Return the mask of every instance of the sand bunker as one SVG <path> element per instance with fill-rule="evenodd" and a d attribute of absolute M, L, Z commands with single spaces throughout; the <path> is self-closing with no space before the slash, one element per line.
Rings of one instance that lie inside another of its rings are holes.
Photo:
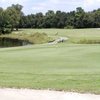
<path fill-rule="evenodd" d="M 83 94 L 68 92 L 60 92 L 56 91 L 42 90 L 38 90 L 24 89 L 0 89 L 0 100 L 100 100 L 100 95 L 88 94 Z"/>

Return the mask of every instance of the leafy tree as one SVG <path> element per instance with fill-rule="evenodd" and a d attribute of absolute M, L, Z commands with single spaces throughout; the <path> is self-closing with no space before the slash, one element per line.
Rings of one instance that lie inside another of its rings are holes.
<path fill-rule="evenodd" d="M 18 29 L 18 28 L 21 17 L 23 14 L 21 11 L 22 10 L 22 6 L 18 4 L 14 5 L 14 3 L 12 6 L 7 8 L 7 10 L 6 10 L 8 15 L 10 19 L 9 21 L 12 27 L 12 29 L 13 31 L 15 27 L 17 31 Z"/>
<path fill-rule="evenodd" d="M 74 26 L 75 22 L 74 24 L 75 16 L 75 11 L 70 11 L 72 12 L 67 13 L 67 19 L 65 23 L 65 28 L 74 28 Z"/>
<path fill-rule="evenodd" d="M 6 33 L 10 33 L 11 32 L 10 27 L 11 27 L 9 23 L 9 17 L 6 12 L 6 11 L 1 8 L 0 9 L 0 33 L 5 34 Z"/>
<path fill-rule="evenodd" d="M 74 27 L 77 28 L 83 28 L 84 27 L 83 22 L 83 18 L 85 13 L 83 9 L 81 7 L 77 7 L 79 8 L 76 8 L 75 18 L 75 22 Z"/>
<path fill-rule="evenodd" d="M 89 13 L 85 13 L 83 18 L 82 22 L 84 26 L 84 28 L 93 28 L 94 26 L 94 19 L 93 14 L 88 12 Z"/>
<path fill-rule="evenodd" d="M 94 27 L 100 27 L 100 9 L 99 9 L 95 11 L 94 14 Z"/>

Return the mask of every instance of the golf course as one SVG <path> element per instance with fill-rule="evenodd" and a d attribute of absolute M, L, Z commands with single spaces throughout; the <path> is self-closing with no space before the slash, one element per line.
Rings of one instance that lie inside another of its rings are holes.
<path fill-rule="evenodd" d="M 100 94 L 100 29 L 95 28 L 93 29 L 20 29 L 19 31 L 15 31 L 10 35 L 17 34 L 26 34 L 28 35 L 37 33 L 44 33 L 46 34 L 54 39 L 56 39 L 60 37 L 66 37 L 69 39 L 66 41 L 55 44 L 44 43 L 40 44 L 40 43 L 23 46 L 13 47 L 4 48 L 0 48 L 0 87 L 3 88 L 18 88 L 39 89 L 45 89 L 56 90 L 74 92 L 87 93 L 87 92 L 91 93 Z"/>

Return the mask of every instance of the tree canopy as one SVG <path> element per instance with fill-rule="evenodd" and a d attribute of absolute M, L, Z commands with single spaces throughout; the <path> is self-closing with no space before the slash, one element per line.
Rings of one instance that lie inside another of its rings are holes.
<path fill-rule="evenodd" d="M 50 10 L 44 14 L 40 12 L 41 13 L 26 15 L 25 17 L 25 15 L 21 18 L 19 27 L 22 28 L 99 28 L 100 26 L 100 9 L 94 10 L 89 12 L 85 12 L 84 9 L 80 8 L 82 7 L 77 7 L 79 8 L 76 8 L 76 10 L 70 12 L 66 12 L 58 11 L 54 12 L 53 10 Z"/>
<path fill-rule="evenodd" d="M 15 5 L 13 4 L 5 10 L 4 9 L 0 7 L 0 33 L 2 34 L 9 33 L 15 29 L 18 30 L 18 28 L 99 28 L 100 26 L 100 7 L 99 9 L 88 12 L 86 12 L 80 7 L 76 8 L 76 10 L 68 12 L 64 12 L 59 10 L 59 11 L 54 12 L 53 10 L 49 10 L 44 14 L 41 12 L 35 14 L 25 15 L 24 14 L 22 11 L 23 6 L 18 4 Z"/>
<path fill-rule="evenodd" d="M 22 6 L 18 4 L 14 5 L 13 3 L 13 5 L 9 7 L 5 10 L 2 8 L 0 8 L 0 33 L 5 34 L 5 33 L 9 33 L 14 30 L 15 27 L 18 31 L 19 24 L 21 19 L 22 14 L 23 14 L 21 10 L 22 10 Z"/>

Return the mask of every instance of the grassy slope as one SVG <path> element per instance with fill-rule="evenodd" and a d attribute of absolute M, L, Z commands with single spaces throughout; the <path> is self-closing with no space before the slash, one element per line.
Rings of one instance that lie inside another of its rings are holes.
<path fill-rule="evenodd" d="M 47 88 L 59 90 L 75 91 L 82 92 L 87 92 L 96 93 L 100 94 L 100 45 L 84 45 L 70 44 L 62 43 L 64 44 L 50 45 L 45 44 L 43 45 L 39 45 L 22 47 L 14 48 L 0 49 L 0 86 L 3 87 L 30 88 L 42 88 L 47 89 Z M 77 36 L 78 37 L 82 37 L 82 31 L 84 35 L 83 31 L 88 32 L 87 37 L 92 38 L 97 38 L 100 36 L 98 33 L 100 30 L 94 30 L 90 31 L 93 32 L 89 34 L 90 30 L 60 30 L 59 31 L 59 35 L 61 34 L 60 32 L 62 32 L 63 36 L 65 36 L 69 35 L 73 37 Z M 56 30 L 34 30 L 34 32 L 37 31 L 45 31 L 48 33 L 54 35 L 52 34 L 59 30 Z M 32 31 L 33 30 L 24 30 L 27 32 L 31 33 Z M 78 35 L 73 35 L 74 34 L 80 34 Z M 70 31 L 70 34 L 67 32 Z M 89 35 L 92 34 L 94 35 Z"/>
<path fill-rule="evenodd" d="M 44 32 L 51 36 L 55 36 L 56 33 L 58 33 L 58 37 L 61 36 L 66 36 L 70 38 L 70 41 L 74 41 L 82 39 L 86 38 L 84 39 L 99 39 L 100 41 L 100 29 L 70 29 L 72 30 L 68 29 L 33 29 L 35 30 L 29 29 L 25 29 L 23 32 L 23 30 L 19 32 L 24 33 L 33 34 L 37 32 L 42 33 Z"/>

